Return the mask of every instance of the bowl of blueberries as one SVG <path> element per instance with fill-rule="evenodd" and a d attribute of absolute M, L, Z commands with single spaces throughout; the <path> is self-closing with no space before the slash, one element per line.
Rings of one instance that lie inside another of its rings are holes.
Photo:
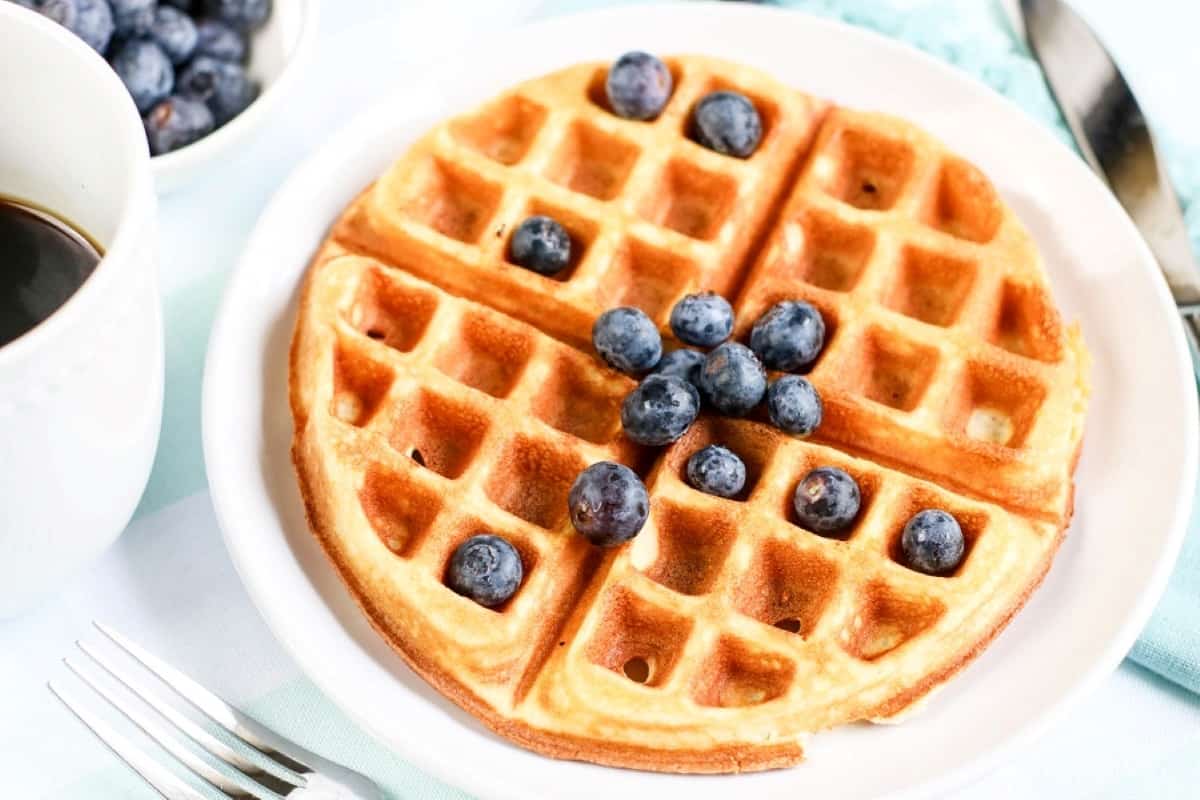
<path fill-rule="evenodd" d="M 314 49 L 318 0 L 10 0 L 40 13 L 73 32 L 104 57 L 126 87 L 143 121 L 158 190 L 166 192 L 185 184 L 215 158 L 261 123 Z"/>

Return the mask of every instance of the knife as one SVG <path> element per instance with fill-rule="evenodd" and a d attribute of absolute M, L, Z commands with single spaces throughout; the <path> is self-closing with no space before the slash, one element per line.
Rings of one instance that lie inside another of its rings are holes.
<path fill-rule="evenodd" d="M 1157 260 L 1176 303 L 1194 356 L 1200 357 L 1200 274 L 1179 202 L 1158 153 L 1155 138 L 1130 87 L 1103 45 L 1084 20 L 1062 0 L 1020 0 L 1019 5 L 1031 51 L 1043 70 L 1052 93 L 1086 162 L 1107 184 L 1140 231 Z M 1193 358 L 1199 375 L 1200 362 Z"/>

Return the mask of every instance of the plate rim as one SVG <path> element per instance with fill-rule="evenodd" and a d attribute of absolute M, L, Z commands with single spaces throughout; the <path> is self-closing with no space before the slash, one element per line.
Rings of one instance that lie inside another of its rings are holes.
<path fill-rule="evenodd" d="M 420 748 L 401 747 L 342 697 L 342 690 L 308 659 L 306 650 L 291 638 L 292 631 L 255 577 L 253 564 L 237 544 L 230 507 L 237 490 L 226 491 L 214 465 L 223 463 L 225 455 L 211 436 L 221 412 L 219 354 L 235 330 L 232 309 L 243 284 L 254 276 L 250 256 L 260 248 L 266 226 L 286 204 L 294 186 L 304 183 L 310 172 L 318 172 L 339 144 L 364 136 L 372 123 L 394 116 L 385 112 L 396 92 L 388 91 L 378 101 L 357 114 L 295 167 L 262 211 L 223 292 L 206 353 L 202 398 L 202 439 L 211 499 L 226 548 L 248 594 L 277 640 L 302 671 L 345 714 L 386 749 L 447 784 L 481 796 L 513 796 L 514 787 L 485 783 L 467 771 L 457 770 Z M 1183 423 L 1183 462 L 1168 534 L 1149 578 L 1102 653 L 1067 691 L 1038 711 L 1026 723 L 994 747 L 937 776 L 889 796 L 910 797 L 937 795 L 976 780 L 1028 745 L 1101 683 L 1123 660 L 1160 599 L 1181 550 L 1193 504 L 1190 487 L 1195 485 L 1198 460 L 1198 412 L 1196 392 L 1183 392 L 1183 402 L 1188 411 Z M 731 5 L 715 2 L 664 3 L 604 8 L 524 23 L 514 30 L 573 28 L 634 14 L 758 16 L 765 20 L 784 15 L 789 23 L 825 28 L 831 36 L 860 38 L 867 44 L 919 62 L 921 69 L 942 73 L 942 77 L 988 95 L 991 102 L 999 100 L 1006 115 L 1018 117 L 1033 137 L 1040 138 L 1061 154 L 1064 169 L 1080 172 L 1122 220 L 1122 237 L 1130 239 L 1164 316 L 1174 314 L 1174 304 L 1147 244 L 1113 196 L 1070 148 L 1015 103 L 969 75 L 904 42 L 836 20 L 778 7 Z M 1176 372 L 1182 377 L 1192 374 L 1191 358 L 1180 326 L 1169 326 Z"/>

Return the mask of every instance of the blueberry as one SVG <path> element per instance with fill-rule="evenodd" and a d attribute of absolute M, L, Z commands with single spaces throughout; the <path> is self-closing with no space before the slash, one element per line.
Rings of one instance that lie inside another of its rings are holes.
<path fill-rule="evenodd" d="M 564 270 L 570 264 L 572 242 L 569 234 L 561 224 L 548 216 L 536 215 L 524 220 L 515 230 L 509 245 L 509 256 L 513 262 L 523 267 L 543 275 L 552 276 Z"/>
<path fill-rule="evenodd" d="M 177 95 L 172 95 L 155 106 L 145 118 L 144 123 L 152 155 L 161 155 L 181 148 L 204 137 L 214 129 L 214 120 L 211 112 L 204 103 L 197 100 Z"/>
<path fill-rule="evenodd" d="M 785 375 L 772 382 L 767 391 L 767 407 L 769 419 L 774 426 L 787 433 L 803 437 L 810 435 L 820 424 L 823 416 L 823 406 L 819 396 L 815 389 L 807 379 L 794 375 Z"/>
<path fill-rule="evenodd" d="M 271 0 L 203 0 L 203 7 L 207 15 L 218 19 L 242 31 L 248 31 L 260 27 L 268 18 L 271 12 Z"/>
<path fill-rule="evenodd" d="M 499 536 L 488 534 L 477 534 L 463 542 L 452 554 L 446 571 L 446 585 L 454 591 L 486 607 L 495 607 L 510 599 L 518 589 L 523 578 L 523 565 L 519 553 L 509 542 Z"/>
<path fill-rule="evenodd" d="M 234 28 L 218 20 L 203 19 L 196 22 L 197 34 L 196 56 L 203 55 L 232 63 L 245 64 L 248 54 L 248 44 L 244 36 Z"/>
<path fill-rule="evenodd" d="M 593 344 L 600 357 L 611 366 L 623 372 L 637 374 L 650 370 L 658 363 L 662 354 L 662 343 L 660 334 L 648 316 L 639 309 L 631 307 L 619 307 L 605 312 L 599 316 L 593 326 L 592 335 Z"/>
<path fill-rule="evenodd" d="M 713 292 L 703 292 L 685 296 L 675 304 L 670 317 L 670 325 L 676 337 L 686 344 L 705 347 L 714 347 L 727 339 L 731 334 L 734 323 L 734 311 L 726 299 Z"/>
<path fill-rule="evenodd" d="M 568 503 L 570 517 L 574 528 L 596 546 L 613 547 L 628 541 L 638 534 L 647 520 L 649 509 L 649 497 L 645 486 L 635 472 L 626 466 L 612 462 L 598 462 L 588 467 L 580 473 L 569 492 Z"/>
<path fill-rule="evenodd" d="M 27 9 L 35 9 L 36 5 L 35 0 L 9 0 L 17 5 L 18 5 Z"/>
<path fill-rule="evenodd" d="M 692 114 L 691 135 L 700 144 L 719 153 L 744 158 L 750 157 L 759 145 L 762 135 L 762 124 L 759 114 L 752 102 L 741 94 L 729 91 L 715 91 L 703 97 L 697 104 Z"/>
<path fill-rule="evenodd" d="M 612 110 L 620 117 L 637 120 L 652 120 L 661 113 L 672 93 L 673 83 L 672 75 L 664 63 L 654 56 L 644 52 L 634 51 L 621 55 L 609 70 L 606 82 L 606 92 Z"/>
<path fill-rule="evenodd" d="M 821 313 L 809 303 L 801 301 L 782 301 L 771 307 L 755 324 L 751 332 L 750 346 L 768 368 L 786 371 L 795 371 L 806 367 L 815 361 L 824 346 L 825 324 Z"/>
<path fill-rule="evenodd" d="M 661 446 L 677 440 L 690 426 L 698 416 L 700 404 L 699 393 L 691 383 L 679 377 L 664 375 L 649 375 L 625 397 L 621 412 L 621 420 L 627 437 L 640 445 Z"/>
<path fill-rule="evenodd" d="M 901 538 L 901 546 L 905 562 L 913 569 L 931 575 L 948 573 L 957 567 L 961 561 L 965 550 L 965 543 L 961 527 L 955 518 L 944 510 L 928 509 L 915 514 L 905 525 Z"/>
<path fill-rule="evenodd" d="M 799 482 L 794 494 L 793 503 L 798 520 L 805 528 L 820 534 L 835 533 L 845 530 L 853 523 L 859 512 L 861 501 L 861 492 L 856 482 L 847 472 L 835 467 L 820 467 L 811 471 Z"/>
<path fill-rule="evenodd" d="M 126 38 L 146 36 L 152 28 L 157 0 L 108 0 L 111 6 L 117 35 Z"/>
<path fill-rule="evenodd" d="M 189 14 L 193 14 L 195 3 L 191 0 L 160 0 L 160 4 L 170 6 Z"/>
<path fill-rule="evenodd" d="M 112 55 L 110 63 L 130 93 L 140 113 L 144 115 L 171 93 L 174 85 L 175 75 L 170 59 L 156 43 L 145 39 L 133 39 L 126 42 Z"/>
<path fill-rule="evenodd" d="M 705 400 L 721 414 L 732 416 L 744 416 L 761 401 L 766 390 L 767 380 L 763 367 L 750 349 L 738 343 L 728 341 L 709 353 L 699 373 L 699 388 Z"/>
<path fill-rule="evenodd" d="M 204 56 L 197 56 L 185 69 L 180 77 L 178 87 L 181 93 L 204 101 L 213 113 L 217 127 L 223 125 L 248 107 L 258 95 L 259 86 L 248 77 L 244 69 L 239 65 Z"/>
<path fill-rule="evenodd" d="M 38 9 L 43 15 L 74 33 L 93 49 L 103 55 L 109 46 L 115 29 L 115 25 L 110 6 L 106 0 L 42 0 Z"/>
<path fill-rule="evenodd" d="M 665 354 L 651 374 L 672 375 L 683 379 L 698 387 L 700 369 L 705 359 L 705 354 L 696 350 L 684 348 Z"/>
<path fill-rule="evenodd" d="M 192 19 L 182 11 L 168 6 L 161 6 L 155 10 L 154 20 L 150 32 L 150 38 L 160 46 L 174 64 L 178 65 L 190 59 L 196 51 L 198 40 L 198 32 Z"/>
<path fill-rule="evenodd" d="M 746 480 L 746 469 L 744 463 L 735 453 L 724 447 L 717 445 L 710 445 L 693 454 L 689 459 L 686 466 L 686 474 L 688 483 L 699 491 L 725 498 L 735 497 L 743 488 Z"/>

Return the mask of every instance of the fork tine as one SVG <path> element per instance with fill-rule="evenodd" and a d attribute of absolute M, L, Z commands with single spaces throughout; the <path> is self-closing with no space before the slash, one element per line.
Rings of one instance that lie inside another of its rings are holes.
<path fill-rule="evenodd" d="M 261 750 L 281 754 L 301 765 L 312 768 L 324 761 L 305 748 L 267 728 L 231 706 L 190 678 L 107 626 L 94 620 L 93 625 L 111 641 L 153 673 L 165 684 L 224 729 Z M 304 776 L 291 772 L 301 782 L 294 785 L 304 786 Z"/>
<path fill-rule="evenodd" d="M 208 752 L 238 770 L 249 772 L 266 772 L 294 786 L 304 786 L 304 778 L 290 769 L 255 751 L 241 753 L 219 739 L 169 703 L 164 702 L 146 689 L 144 682 L 135 679 L 131 673 L 120 667 L 101 652 L 81 641 L 75 642 L 82 652 L 194 742 Z M 68 666 L 79 674 L 75 666 L 68 660 Z M 81 674 L 80 676 L 92 683 L 87 677 Z M 98 693 L 105 694 L 101 689 L 97 688 Z M 232 789 L 221 787 L 228 791 Z"/>
<path fill-rule="evenodd" d="M 85 669 L 67 657 L 64 662 L 68 668 L 97 693 L 138 727 L 152 740 L 194 773 L 228 794 L 246 793 L 260 800 L 284 800 L 281 796 L 239 772 L 223 774 L 183 744 L 172 734 L 169 725 L 164 725 L 160 720 L 96 681 Z"/>
<path fill-rule="evenodd" d="M 166 800 L 208 800 L 205 796 L 135 746 L 100 717 L 87 710 L 86 706 L 73 699 L 54 682 L 49 682 L 48 688 L 102 743 Z"/>

